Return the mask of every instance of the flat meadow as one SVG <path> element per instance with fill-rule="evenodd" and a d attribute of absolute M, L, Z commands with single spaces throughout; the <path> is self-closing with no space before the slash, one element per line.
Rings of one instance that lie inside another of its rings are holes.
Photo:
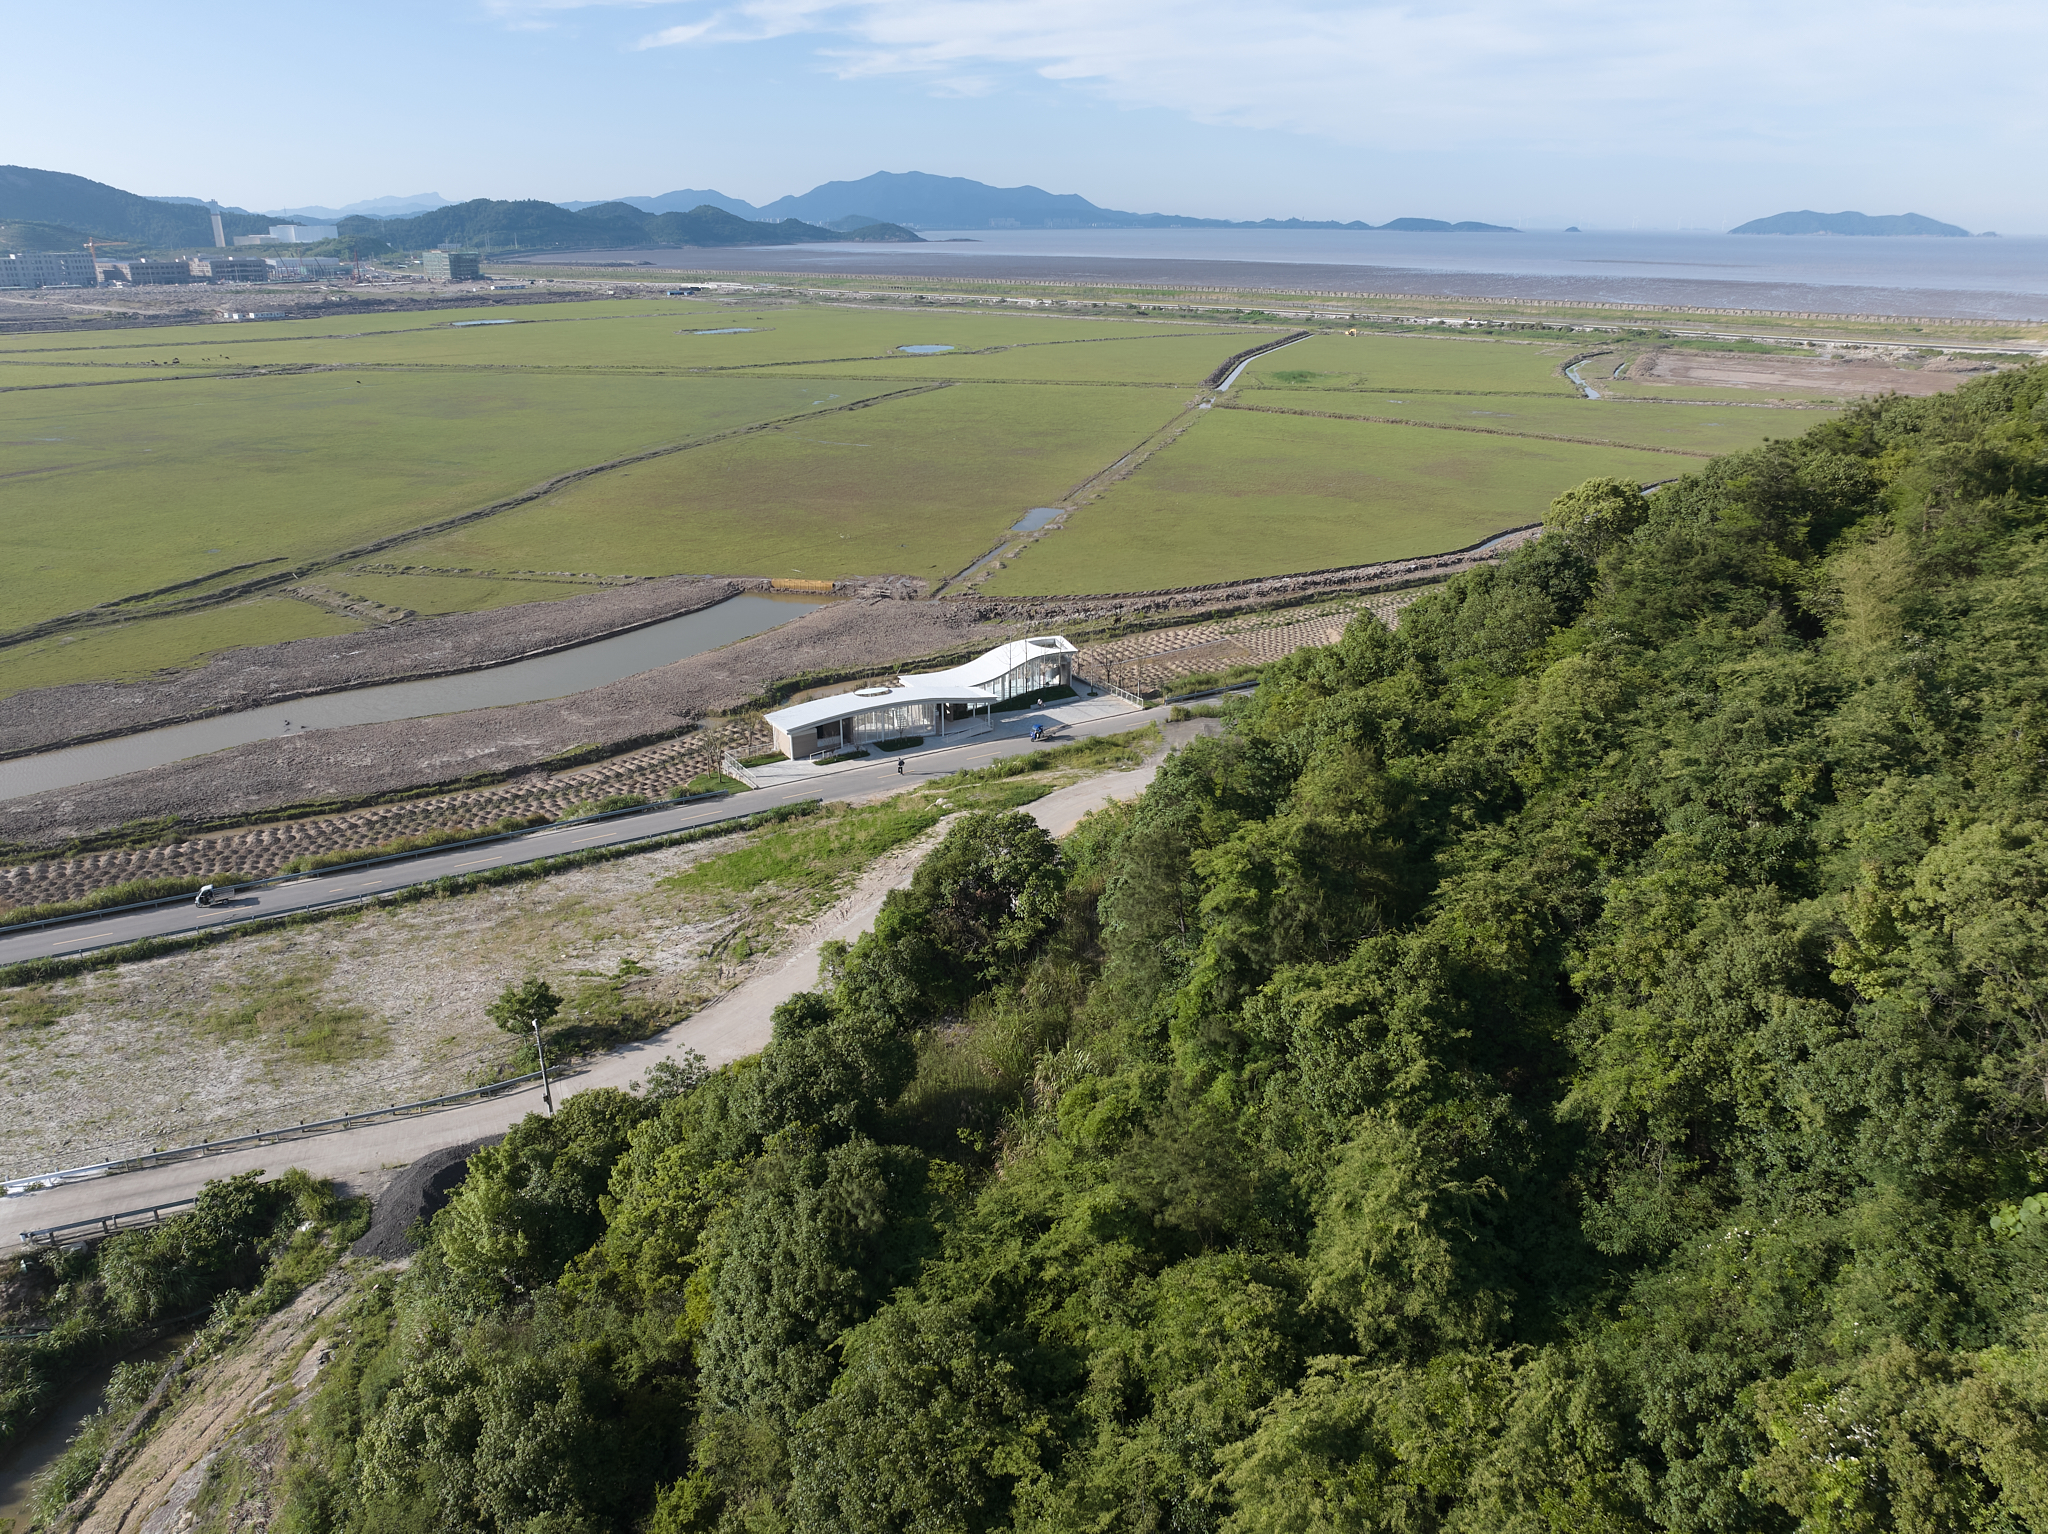
<path fill-rule="evenodd" d="M 1260 333 L 1234 332 L 1186 335 L 1168 333 L 1019 344 L 999 350 L 818 364 L 800 364 L 764 371 L 813 377 L 904 378 L 1061 383 L 1121 383 L 1196 386 L 1229 357 L 1265 338 Z"/>
<path fill-rule="evenodd" d="M 1516 392 L 1576 396 L 1579 391 L 1559 369 L 1587 347 L 1567 343 L 1452 337 L 1439 334 L 1325 333 L 1254 359 L 1239 381 L 1245 386 L 1310 392 L 1365 389 L 1499 393 Z"/>
<path fill-rule="evenodd" d="M 1521 435 L 1570 437 L 1685 454 L 1709 455 L 1746 450 L 1772 438 L 1794 436 L 1833 416 L 1833 411 L 1730 405 L 1717 409 L 1706 406 L 1569 398 L 1551 399 L 1509 395 L 1366 395 L 1328 392 L 1310 399 L 1301 391 L 1253 389 L 1233 392 L 1235 405 L 1251 409 L 1310 410 L 1331 414 Z"/>
<path fill-rule="evenodd" d="M 1504 529 L 1536 521 L 1559 491 L 1590 477 L 1612 475 L 1649 482 L 1672 477 L 1677 458 L 1652 452 L 1228 409 L 1210 411 L 1180 437 L 1069 516 L 1065 527 L 1031 544 L 985 583 L 989 593 L 1013 596 L 1159 589 L 1257 575 L 1289 573 L 1439 552 L 1467 546 Z"/>
<path fill-rule="evenodd" d="M 939 386 L 857 410 L 783 426 L 596 476 L 536 502 L 407 546 L 407 561 L 429 566 L 499 569 L 577 569 L 652 575 L 687 572 L 808 578 L 899 572 L 936 581 L 952 575 L 992 548 L 1026 509 L 1058 501 L 1160 428 L 1179 409 L 1179 400 L 1154 390 L 971 384 Z"/>
<path fill-rule="evenodd" d="M 883 304 L 646 297 L 519 303 L 481 296 L 473 308 L 361 314 L 344 300 L 303 319 L 0 337 L 0 606 L 10 631 L 101 608 L 84 627 L 0 645 L 0 692 L 193 664 L 222 649 L 353 630 L 358 621 L 280 594 L 234 595 L 235 584 L 279 573 L 425 616 L 573 595 L 589 587 L 514 577 L 537 570 L 603 575 L 952 576 L 994 548 L 1028 507 L 1061 504 L 1182 414 L 1204 378 L 1235 353 L 1286 333 L 1273 322 Z M 991 591 L 1056 593 L 1148 588 L 1444 550 L 1539 516 L 1550 498 L 1591 473 L 1667 479 L 1694 460 L 1808 426 L 1805 414 L 1584 401 L 1559 370 L 1581 343 L 1429 333 L 1320 334 L 1254 361 L 1216 410 L 993 577 Z M 444 524 L 568 474 L 659 451 L 451 529 Z M 1395 419 L 1400 427 L 1262 414 L 1265 409 Z M 218 591 L 219 603 L 196 615 L 163 608 Z M 1618 444 L 1602 448 L 1540 440 L 1562 435 Z M 358 564 L 455 571 L 410 575 Z"/>
<path fill-rule="evenodd" d="M 0 394 L 0 474 L 8 481 L 7 512 L 0 524 L 0 606 L 14 627 L 246 564 L 299 565 L 471 510 L 568 470 L 766 420 L 816 412 L 885 392 L 889 386 L 776 379 L 537 377 L 515 373 L 320 372 Z"/>

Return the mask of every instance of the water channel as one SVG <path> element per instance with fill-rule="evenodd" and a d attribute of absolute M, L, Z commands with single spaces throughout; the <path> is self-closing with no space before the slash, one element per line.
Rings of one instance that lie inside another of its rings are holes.
<path fill-rule="evenodd" d="M 102 1406 L 107 1386 L 118 1359 L 109 1358 L 91 1366 L 65 1390 L 41 1420 L 0 1453 L 0 1534 L 18 1534 L 27 1529 L 32 1508 L 35 1478 L 59 1459 L 71 1441 Z M 170 1359 L 191 1340 L 192 1333 L 184 1331 L 145 1347 L 127 1356 L 159 1363 Z"/>
<path fill-rule="evenodd" d="M 661 623 L 551 654 L 439 678 L 384 684 L 315 696 L 0 762 L 0 800 L 91 782 L 285 734 L 540 701 L 581 692 L 773 629 L 821 606 L 818 601 L 745 594 Z"/>

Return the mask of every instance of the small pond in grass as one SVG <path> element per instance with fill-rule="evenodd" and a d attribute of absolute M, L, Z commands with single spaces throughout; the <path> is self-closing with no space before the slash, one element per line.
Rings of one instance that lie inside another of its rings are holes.
<path fill-rule="evenodd" d="M 1063 512 L 1063 507 L 1033 507 L 1020 520 L 1013 524 L 1011 530 L 1016 531 L 1037 531 Z"/>
<path fill-rule="evenodd" d="M 912 355 L 931 355 L 949 352 L 955 349 L 952 345 L 933 344 L 902 345 L 896 348 L 899 352 Z"/>
<path fill-rule="evenodd" d="M 681 334 L 702 335 L 717 335 L 751 333 L 755 333 L 757 327 L 729 327 L 724 328 L 677 332 Z"/>

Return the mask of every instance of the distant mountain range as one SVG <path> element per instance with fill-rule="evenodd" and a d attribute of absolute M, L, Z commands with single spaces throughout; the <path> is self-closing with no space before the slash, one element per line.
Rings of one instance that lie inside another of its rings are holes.
<path fill-rule="evenodd" d="M 852 219 L 887 221 L 910 229 L 1237 228 L 1388 230 L 1415 232 L 1514 232 L 1504 226 L 1403 217 L 1378 227 L 1361 221 L 1270 219 L 1243 221 L 1105 209 L 1076 194 L 1053 194 L 1033 186 L 998 188 L 968 178 L 881 172 L 856 181 L 834 181 L 761 207 L 710 189 L 681 190 L 656 196 L 613 199 L 652 214 L 709 204 L 750 220 L 798 219 L 822 226 Z M 592 203 L 566 202 L 560 205 L 573 210 L 588 209 Z"/>
<path fill-rule="evenodd" d="M 699 205 L 689 210 L 650 213 L 621 201 L 587 205 L 575 210 L 539 200 L 504 201 L 479 198 L 399 220 L 352 215 L 339 220 L 338 236 L 370 248 L 380 244 L 408 250 L 457 244 L 487 251 L 653 246 L 721 246 L 794 244 L 851 240 L 866 242 L 919 242 L 918 234 L 889 222 L 868 222 L 846 233 L 792 219 L 770 222 L 745 218 L 713 205 Z"/>
<path fill-rule="evenodd" d="M 1076 194 L 1054 194 L 1032 186 L 999 188 L 965 178 L 908 172 L 831 182 L 761 207 L 707 188 L 593 203 L 482 199 L 450 204 L 436 192 L 370 199 L 338 208 L 314 205 L 262 212 L 222 207 L 228 235 L 263 233 L 274 222 L 291 219 L 336 223 L 343 243 L 363 251 L 459 244 L 489 250 L 691 245 L 787 244 L 842 240 L 873 242 L 916 241 L 916 229 L 1249 228 L 1481 233 L 1514 231 L 1486 223 L 1403 217 L 1377 227 L 1362 221 L 1275 219 L 1240 221 L 1104 209 Z M 87 238 L 153 249 L 192 249 L 212 245 L 209 203 L 199 198 L 142 196 L 71 174 L 8 165 L 0 168 L 0 236 L 15 248 L 74 249 Z"/>
<path fill-rule="evenodd" d="M 385 218 L 408 217 L 451 205 L 450 200 L 434 192 L 403 196 L 388 196 L 359 201 L 336 208 L 316 206 L 270 210 L 270 216 L 282 218 L 301 218 L 326 223 L 338 223 L 342 218 L 357 215 Z"/>
<path fill-rule="evenodd" d="M 1734 234 L 1799 235 L 1969 237 L 1969 230 L 1914 213 L 1874 216 L 1852 211 L 1829 214 L 1802 209 L 1753 220 L 1729 231 Z"/>

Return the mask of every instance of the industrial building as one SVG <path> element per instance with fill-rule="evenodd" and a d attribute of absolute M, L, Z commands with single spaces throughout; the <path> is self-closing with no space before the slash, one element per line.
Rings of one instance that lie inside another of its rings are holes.
<path fill-rule="evenodd" d="M 0 287 L 23 288 L 70 286 L 97 286 L 99 278 L 96 265 L 91 255 L 84 253 L 54 252 L 25 252 L 0 255 Z"/>
<path fill-rule="evenodd" d="M 331 225 L 307 225 L 285 224 L 271 227 L 267 234 L 235 236 L 234 246 L 256 246 L 272 244 L 303 244 L 314 243 L 338 237 L 338 227 Z"/>
<path fill-rule="evenodd" d="M 342 273 L 342 263 L 335 257 L 294 256 L 265 258 L 264 263 L 269 270 L 269 281 L 309 281 L 336 278 Z"/>
<path fill-rule="evenodd" d="M 776 747 L 792 760 L 855 748 L 866 743 L 909 736 L 944 739 L 982 733 L 992 728 L 992 712 L 1001 703 L 1071 684 L 1074 646 L 1062 636 L 1043 636 L 1012 641 L 958 667 L 931 673 L 909 674 L 846 693 L 811 700 L 764 714 Z"/>
<path fill-rule="evenodd" d="M 266 282 L 270 280 L 271 270 L 269 263 L 262 258 L 220 256 L 209 258 L 196 258 L 190 263 L 193 275 L 215 282 Z"/>
<path fill-rule="evenodd" d="M 423 253 L 422 259 L 424 275 L 433 280 L 442 281 L 478 280 L 482 277 L 480 257 L 474 253 L 430 250 Z"/>
<path fill-rule="evenodd" d="M 156 285 L 186 285 L 194 279 L 190 260 L 161 258 L 135 258 L 115 264 L 117 268 L 125 270 L 125 280 L 133 286 Z"/>

